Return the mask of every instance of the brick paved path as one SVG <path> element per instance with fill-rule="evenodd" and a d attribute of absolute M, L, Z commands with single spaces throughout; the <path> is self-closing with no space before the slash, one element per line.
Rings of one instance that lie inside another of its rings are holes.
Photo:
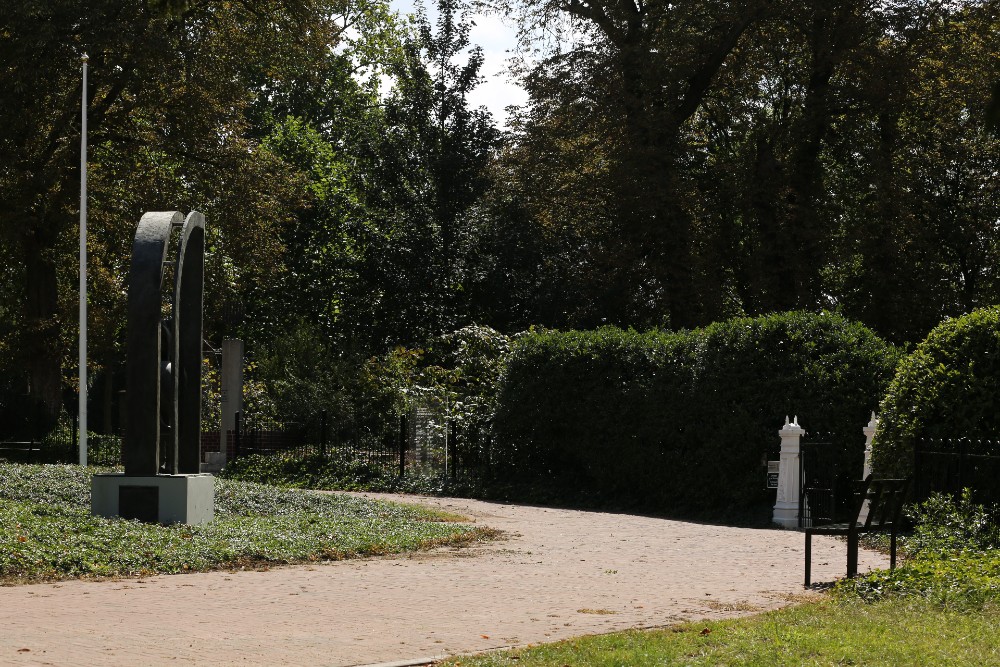
<path fill-rule="evenodd" d="M 418 501 L 474 517 L 477 522 L 509 532 L 508 539 L 465 549 L 447 549 L 392 558 L 276 568 L 265 572 L 214 572 L 106 582 L 71 582 L 0 588 L 0 665 L 147 665 L 170 664 L 356 665 L 482 650 L 502 646 L 548 641 L 589 633 L 667 624 L 686 619 L 714 618 L 778 607 L 802 597 L 803 537 L 792 531 L 741 529 L 626 515 L 507 505 L 460 499 L 422 498 Z M 814 580 L 826 582 L 844 574 L 845 545 L 826 538 L 814 539 Z M 886 566 L 882 555 L 862 553 L 861 569 Z"/>

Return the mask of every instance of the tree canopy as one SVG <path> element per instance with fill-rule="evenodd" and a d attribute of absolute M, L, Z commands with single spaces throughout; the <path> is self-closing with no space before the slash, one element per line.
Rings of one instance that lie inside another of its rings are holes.
<path fill-rule="evenodd" d="M 483 52 L 470 42 L 471 14 L 459 0 L 438 0 L 434 22 L 423 9 L 408 19 L 394 15 L 383 0 L 150 0 L 138 3 L 11 0 L 0 13 L 0 331 L 0 401 L 27 394 L 51 421 L 73 383 L 81 56 L 89 54 L 91 355 L 94 368 L 112 379 L 123 361 L 125 278 L 134 226 L 144 210 L 202 210 L 208 218 L 206 339 L 238 334 L 260 349 L 283 349 L 276 339 L 293 333 L 299 351 L 313 343 L 337 374 L 363 373 L 368 359 L 480 322 L 510 334 L 529 327 L 694 327 L 730 317 L 793 310 L 838 310 L 897 344 L 921 340 L 942 318 L 998 302 L 1000 132 L 996 132 L 1000 13 L 992 0 L 686 0 L 682 1 L 500 0 L 480 4 L 519 24 L 523 44 L 512 69 L 530 97 L 504 128 L 468 100 L 482 78 Z"/>

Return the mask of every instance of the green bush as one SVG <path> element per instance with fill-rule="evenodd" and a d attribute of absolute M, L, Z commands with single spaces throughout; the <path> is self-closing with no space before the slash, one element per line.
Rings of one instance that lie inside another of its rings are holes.
<path fill-rule="evenodd" d="M 914 444 L 921 440 L 959 438 L 967 439 L 967 453 L 996 454 L 996 440 L 1000 433 L 1000 414 L 995 405 L 1000 392 L 1000 306 L 976 311 L 960 318 L 946 320 L 932 331 L 900 365 L 880 408 L 880 423 L 873 448 L 873 468 L 879 474 L 907 474 L 911 471 Z"/>
<path fill-rule="evenodd" d="M 994 550 L 1000 545 L 1000 536 L 998 532 L 1000 509 L 995 505 L 987 506 L 974 502 L 971 490 L 966 488 L 958 497 L 940 493 L 933 494 L 926 500 L 906 510 L 907 517 L 915 524 L 912 533 L 904 537 L 904 551 L 908 557 L 945 556 L 960 552 L 969 553 L 983 553 Z"/>
<path fill-rule="evenodd" d="M 302 457 L 278 454 L 272 455 L 255 454 L 238 458 L 230 462 L 218 476 L 222 478 L 292 488 L 315 489 L 362 490 L 381 489 L 387 479 L 391 479 L 392 475 L 384 471 L 382 467 L 369 464 L 356 458 L 334 453 L 326 457 L 316 454 Z"/>
<path fill-rule="evenodd" d="M 495 427 L 495 456 L 504 459 L 514 473 L 574 473 L 583 488 L 673 512 L 696 512 L 773 501 L 773 493 L 763 492 L 762 456 L 778 444 L 777 432 L 787 415 L 797 414 L 806 428 L 848 434 L 839 446 L 859 449 L 863 444 L 862 428 L 888 383 L 898 357 L 896 350 L 866 328 L 836 315 L 795 312 L 762 317 L 733 319 L 694 331 L 641 333 L 608 327 L 593 331 L 527 333 L 517 341 L 501 383 Z"/>
<path fill-rule="evenodd" d="M 252 374 L 261 386 L 257 398 L 245 394 L 247 416 L 252 418 L 255 403 L 280 421 L 301 424 L 310 440 L 318 442 L 321 436 L 323 411 L 327 413 L 327 434 L 332 442 L 356 441 L 364 434 L 373 434 L 371 438 L 377 441 L 395 426 L 397 416 L 401 408 L 401 371 L 354 352 L 336 349 L 317 327 L 303 321 L 289 327 L 287 333 L 257 352 Z"/>

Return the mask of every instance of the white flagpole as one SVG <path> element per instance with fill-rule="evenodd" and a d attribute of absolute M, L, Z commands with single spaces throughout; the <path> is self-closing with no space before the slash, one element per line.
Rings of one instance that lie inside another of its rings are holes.
<path fill-rule="evenodd" d="M 87 441 L 87 232 L 86 228 L 87 208 L 87 80 L 88 55 L 82 54 L 82 90 L 81 161 L 80 228 L 80 257 L 79 294 L 79 404 L 78 408 L 79 422 L 79 464 L 86 467 L 88 450 Z"/>

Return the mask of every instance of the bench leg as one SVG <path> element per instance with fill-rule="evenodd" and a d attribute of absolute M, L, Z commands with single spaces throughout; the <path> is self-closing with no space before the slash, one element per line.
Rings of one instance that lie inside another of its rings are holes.
<path fill-rule="evenodd" d="M 811 582 L 811 534 L 806 531 L 805 538 L 805 587 L 809 587 Z"/>
<path fill-rule="evenodd" d="M 890 569 L 895 569 L 896 565 L 897 537 L 895 531 L 891 531 L 890 552 Z"/>
<path fill-rule="evenodd" d="M 848 534 L 847 572 L 847 577 L 852 578 L 856 576 L 858 571 L 858 560 L 859 538 L 858 534 L 853 532 Z"/>

